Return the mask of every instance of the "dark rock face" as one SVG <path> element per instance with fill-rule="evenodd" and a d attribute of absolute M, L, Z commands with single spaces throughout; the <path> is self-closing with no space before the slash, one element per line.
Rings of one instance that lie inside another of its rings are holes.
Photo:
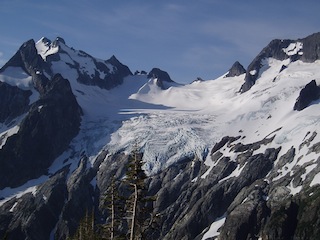
<path fill-rule="evenodd" d="M 21 198 L 13 198 L 0 207 L 0 236 L 5 236 L 6 234 L 8 240 L 21 239 L 33 239 L 37 240 L 48 239 L 50 238 L 50 233 L 54 227 L 59 218 L 60 213 L 67 195 L 67 190 L 65 182 L 67 177 L 68 169 L 66 168 L 58 172 L 37 188 L 36 192 L 23 195 Z"/>
<path fill-rule="evenodd" d="M 0 73 L 4 71 L 7 67 L 11 66 L 16 67 L 21 67 L 28 75 L 32 76 L 33 84 L 36 89 L 40 94 L 44 94 L 46 86 L 49 80 L 42 72 L 52 73 L 47 63 L 44 62 L 40 55 L 38 55 L 34 40 L 29 40 L 23 44 L 17 52 L 3 67 L 0 71 Z"/>
<path fill-rule="evenodd" d="M 146 180 L 149 195 L 156 195 L 153 212 L 157 217 L 157 227 L 148 233 L 146 239 L 190 239 L 200 240 L 210 225 L 218 219 L 225 217 L 225 223 L 220 229 L 220 239 L 267 239 L 271 240 L 284 239 L 318 239 L 320 232 L 320 185 L 310 187 L 310 183 L 319 171 L 319 158 L 310 163 L 313 170 L 307 174 L 305 166 L 296 165 L 292 171 L 283 176 L 281 170 L 295 161 L 302 148 L 309 148 L 304 152 L 320 154 L 320 146 L 316 132 L 308 132 L 300 145 L 299 149 L 291 148 L 279 157 L 281 148 L 268 148 L 268 144 L 273 143 L 275 138 L 271 134 L 259 141 L 248 143 L 241 142 L 244 136 L 231 137 L 227 136 L 216 143 L 210 152 L 208 158 L 213 164 L 209 167 L 195 156 L 182 159 L 175 164 Z M 106 191 L 113 178 L 122 180 L 129 157 L 122 151 L 112 155 L 104 148 L 93 162 L 83 152 L 77 160 L 77 167 L 67 158 L 64 163 L 71 163 L 46 179 L 32 192 L 12 198 L 0 206 L 0 239 L 65 239 L 74 233 L 85 213 L 94 209 L 97 223 L 104 223 L 109 214 L 103 205 Z M 36 178 L 46 173 L 53 160 L 69 147 L 70 141 L 78 134 L 81 118 L 81 110 L 72 92 L 69 82 L 60 75 L 56 75 L 47 81 L 37 73 L 42 60 L 37 60 L 33 65 L 33 50 L 31 42 L 29 47 L 25 46 L 24 58 L 19 51 L 11 66 L 24 66 L 39 84 L 37 88 L 40 93 L 40 99 L 28 108 L 29 93 L 15 88 L 11 88 L 6 84 L 0 86 L 0 100 L 19 103 L 17 115 L 29 111 L 21 124 L 18 133 L 10 137 L 0 151 L 0 189 L 19 186 L 32 178 Z M 124 66 L 121 77 L 112 79 L 110 83 L 98 83 L 102 71 L 108 77 L 111 70 L 115 72 L 122 68 L 117 59 L 113 57 L 108 60 L 114 69 L 104 61 L 93 60 L 97 70 L 95 79 L 80 72 L 86 85 L 97 85 L 104 88 L 116 86 L 127 73 Z M 267 49 L 263 56 L 274 56 L 285 59 L 289 57 L 295 59 L 300 56 L 288 56 L 281 50 L 293 42 L 289 41 L 285 43 L 274 41 L 274 46 Z M 156 71 L 151 75 L 159 78 L 158 86 L 171 82 L 165 74 L 161 77 Z M 302 191 L 293 195 L 290 186 L 294 187 L 303 186 Z M 11 116 L 8 110 L 3 106 L 3 120 Z M 313 82 L 308 84 L 312 92 L 319 87 Z M 57 39 L 54 44 L 61 46 L 66 43 L 61 39 Z M 263 59 L 256 61 L 258 71 Z M 316 56 L 307 54 L 305 59 L 312 59 Z M 56 56 L 47 62 L 57 61 Z M 48 44 L 52 44 L 48 39 L 44 39 Z M 83 56 L 91 57 L 82 51 Z M 306 92 L 307 97 L 313 93 Z M 276 134 L 280 128 L 271 133 Z M 2 87 L 5 94 L 1 94 Z"/>
<path fill-rule="evenodd" d="M 224 77 L 233 77 L 238 76 L 242 74 L 246 73 L 246 71 L 242 65 L 237 61 L 236 61 L 229 70 L 227 75 Z"/>
<path fill-rule="evenodd" d="M 149 194 L 157 196 L 154 206 L 154 213 L 158 216 L 156 229 L 148 233 L 147 239 L 201 239 L 208 225 L 225 215 L 226 219 L 220 230 L 219 239 L 268 239 L 317 239 L 320 223 L 318 217 L 320 209 L 319 198 L 319 186 L 292 196 L 289 190 L 279 181 L 270 183 L 269 179 L 276 176 L 275 172 L 274 163 L 278 156 L 280 149 L 269 148 L 262 153 L 254 154 L 254 151 L 271 142 L 274 138 L 265 138 L 260 141 L 243 145 L 240 141 L 241 137 L 225 137 L 211 150 L 211 157 L 215 165 L 205 177 L 201 178 L 209 169 L 198 159 L 185 159 L 146 180 Z M 0 237 L 8 228 L 8 239 L 24 238 L 29 237 L 33 239 L 47 239 L 54 228 L 54 239 L 65 239 L 74 233 L 80 219 L 84 216 L 85 212 L 94 208 L 97 217 L 96 221 L 104 222 L 108 215 L 101 204 L 104 194 L 111 182 L 112 177 L 118 179 L 123 177 L 128 156 L 122 153 L 107 156 L 108 152 L 101 152 L 94 164 L 91 168 L 87 168 L 88 158 L 83 156 L 77 169 L 71 175 L 67 167 L 55 174 L 45 183 L 39 187 L 35 194 L 25 194 L 23 198 L 10 200 L 0 207 Z M 281 157 L 280 167 L 295 156 L 295 151 L 293 147 Z M 234 161 L 220 152 L 222 148 L 239 153 Z M 34 229 L 42 226 L 39 222 L 46 213 L 51 221 L 37 233 Z M 31 216 L 25 225 L 21 223 L 27 216 Z M 18 202 L 13 212 L 8 211 Z M 52 206 L 54 212 L 47 213 Z M 96 177 L 96 184 L 91 184 Z M 38 221 L 39 225 L 34 223 L 34 221 Z M 57 199 L 55 204 L 52 199 Z"/>
<path fill-rule="evenodd" d="M 90 76 L 87 74 L 79 71 L 79 68 L 76 67 L 76 68 L 78 72 L 79 76 L 77 80 L 81 83 L 88 85 L 95 85 L 100 87 L 101 88 L 110 89 L 115 87 L 123 83 L 123 78 L 132 74 L 128 67 L 119 62 L 115 56 L 112 56 L 110 59 L 103 62 L 99 62 L 92 58 L 95 65 L 97 69 L 95 72 L 94 76 Z M 100 77 L 100 73 L 97 70 L 104 73 L 106 77 L 102 78 Z M 113 69 L 108 69 L 108 64 L 109 64 L 113 65 Z"/>
<path fill-rule="evenodd" d="M 315 33 L 305 38 L 296 40 L 281 40 L 277 39 L 270 42 L 267 47 L 264 48 L 250 64 L 247 69 L 245 79 L 245 83 L 241 87 L 240 91 L 245 92 L 249 90 L 255 83 L 255 82 L 259 76 L 260 70 L 262 66 L 262 62 L 264 59 L 272 57 L 278 60 L 284 60 L 290 58 L 291 61 L 301 60 L 305 62 L 313 62 L 316 60 L 320 59 L 320 33 Z M 291 44 L 297 44 L 302 42 L 302 48 L 301 52 L 294 53 L 288 54 L 284 50 Z"/>
<path fill-rule="evenodd" d="M 262 62 L 264 59 L 272 57 L 278 60 L 284 60 L 290 57 L 282 50 L 285 48 L 289 46 L 289 44 L 293 42 L 293 40 L 283 40 L 275 39 L 277 40 L 272 40 L 257 56 L 249 65 L 246 71 L 245 82 L 241 87 L 240 91 L 245 92 L 249 90 L 255 83 L 255 82 L 259 76 L 259 73 L 262 66 Z"/>
<path fill-rule="evenodd" d="M 149 185 L 157 187 L 162 186 L 158 191 L 154 189 L 149 190 L 156 193 L 158 197 L 155 203 L 156 209 L 154 211 L 161 214 L 160 226 L 162 226 L 162 230 L 158 239 L 200 239 L 201 233 L 208 224 L 224 214 L 239 192 L 244 188 L 253 184 L 256 180 L 263 179 L 271 169 L 280 149 L 267 149 L 264 154 L 250 155 L 246 159 L 246 163 L 241 164 L 239 160 L 233 161 L 219 153 L 219 149 L 225 146 L 232 148 L 233 142 L 240 138 L 224 137 L 214 148 L 211 155 L 214 162 L 217 162 L 206 178 L 199 178 L 206 170 L 204 165 L 199 162 L 194 162 L 191 168 L 191 162 L 173 166 L 153 178 Z M 229 175 L 237 169 L 235 168 L 243 168 L 239 176 L 228 178 Z M 255 209 L 261 208 L 261 217 L 267 210 L 264 205 L 257 202 Z M 263 140 L 258 143 L 252 143 L 250 146 L 266 144 Z M 249 217 L 253 222 L 256 209 L 252 212 L 252 217 Z M 247 226 L 249 229 L 250 224 L 244 221 Z M 155 183 L 161 179 L 161 184 Z M 247 148 L 244 152 L 250 151 Z M 175 177 L 180 172 L 179 177 Z M 264 195 L 259 192 L 260 196 Z M 241 212 L 240 216 L 245 213 Z"/>
<path fill-rule="evenodd" d="M 150 78 L 157 78 L 162 80 L 160 81 L 173 82 L 173 81 L 170 77 L 168 73 L 158 68 L 154 68 L 149 72 L 147 77 Z"/>
<path fill-rule="evenodd" d="M 94 169 L 86 169 L 86 165 L 88 160 L 85 156 L 80 162 L 79 166 L 72 174 L 68 180 L 66 185 L 68 194 L 62 210 L 61 211 L 61 216 L 56 227 L 55 239 L 65 239 L 69 236 L 72 236 L 76 230 L 78 226 L 79 221 L 85 216 L 86 211 L 91 212 L 94 205 L 93 198 L 94 200 L 94 189 L 90 182 L 95 176 L 96 172 Z"/>
<path fill-rule="evenodd" d="M 12 86 L 4 82 L 0 82 L 0 122 L 8 122 L 14 118 L 24 113 L 28 110 L 29 102 L 29 97 L 31 96 L 32 92 L 28 90 L 22 90 L 16 86 Z"/>
<path fill-rule="evenodd" d="M 312 101 L 315 101 L 319 99 L 320 97 L 320 87 L 316 85 L 316 81 L 314 80 L 313 80 L 305 86 L 300 92 L 299 96 L 297 99 L 293 109 L 299 111 L 300 111 L 307 107 Z"/>
<path fill-rule="evenodd" d="M 33 77 L 32 78 L 34 86 L 40 94 L 44 94 L 46 86 L 50 80 L 46 77 L 53 77 L 55 73 L 52 72 L 51 67 L 53 62 L 61 61 L 59 53 L 68 54 L 68 52 L 63 49 L 62 44 L 66 49 L 67 47 L 63 38 L 58 37 L 52 42 L 46 38 L 42 38 L 42 42 L 46 45 L 59 48 L 58 53 L 47 56 L 46 61 L 44 61 L 37 51 L 34 40 L 30 40 L 24 43 L 13 57 L 0 69 L 0 73 L 10 66 L 16 67 L 20 67 L 28 74 Z M 83 51 L 76 51 L 73 49 L 69 49 L 70 51 L 83 57 L 91 59 L 95 66 L 95 73 L 90 75 L 87 72 L 81 71 L 79 62 L 73 61 L 74 64 L 68 63 L 69 66 L 77 71 L 79 76 L 77 80 L 81 83 L 88 85 L 93 85 L 98 86 L 101 88 L 110 89 L 122 84 L 123 78 L 132 74 L 129 68 L 118 61 L 118 59 L 114 56 L 105 61 L 99 61 Z M 112 69 L 109 69 L 111 64 Z M 70 56 L 71 60 L 72 56 Z"/>
<path fill-rule="evenodd" d="M 57 37 L 53 42 L 53 46 L 58 46 L 59 42 L 60 43 L 66 44 L 65 40 L 63 38 L 59 37 Z"/>
<path fill-rule="evenodd" d="M 313 62 L 319 59 L 320 59 L 320 31 L 319 33 L 315 33 L 301 40 L 303 44 L 303 53 L 301 57 L 301 60 L 305 62 Z"/>
<path fill-rule="evenodd" d="M 0 151 L 0 161 L 1 165 L 0 174 L 0 189 L 7 187 L 13 187 L 18 186 L 30 179 L 38 177 L 45 172 L 45 169 L 49 167 L 53 160 L 67 148 L 72 138 L 76 136 L 79 130 L 81 118 L 81 110 L 73 94 L 68 80 L 62 78 L 61 75 L 56 75 L 46 87 L 46 93 L 36 102 L 32 105 L 28 114 L 22 122 L 18 133 L 8 138 L 6 143 Z"/>
<path fill-rule="evenodd" d="M 166 84 L 169 83 L 174 83 L 174 82 L 170 77 L 168 73 L 158 68 L 154 68 L 148 73 L 147 77 L 150 78 L 155 78 L 157 86 L 164 90 L 168 88 L 170 85 Z"/>
<path fill-rule="evenodd" d="M 221 239 L 255 239 L 254 237 L 258 235 L 260 228 L 262 227 L 266 217 L 270 214 L 270 210 L 267 207 L 265 199 L 266 194 L 265 188 L 267 187 L 267 183 L 261 180 L 257 180 L 252 184 L 248 187 L 242 189 L 228 209 L 228 213 L 227 218 L 223 227 L 220 235 Z"/>
<path fill-rule="evenodd" d="M 105 89 L 111 89 L 123 83 L 123 78 L 127 76 L 132 75 L 132 73 L 128 67 L 119 62 L 117 58 L 113 56 L 109 59 L 105 61 L 98 61 L 94 58 L 86 53 L 80 50 L 81 57 L 86 57 L 91 59 L 95 66 L 95 72 L 93 75 L 89 75 L 87 72 L 83 72 L 80 67 L 79 62 L 78 64 L 75 60 L 73 64 L 69 64 L 70 67 L 75 69 L 78 73 L 79 77 L 78 76 L 77 81 L 83 84 L 87 85 L 91 85 L 98 86 Z M 49 59 L 52 61 L 58 61 L 61 59 L 56 59 L 55 55 Z M 60 53 L 67 53 L 62 50 L 59 50 Z M 110 70 L 110 64 L 113 67 Z"/>
<path fill-rule="evenodd" d="M 320 211 L 320 188 L 318 187 L 301 193 L 297 199 L 299 206 L 297 216 L 297 220 L 296 229 L 294 235 L 295 239 L 315 239 L 319 238 L 320 234 L 320 221 L 319 217 Z"/>

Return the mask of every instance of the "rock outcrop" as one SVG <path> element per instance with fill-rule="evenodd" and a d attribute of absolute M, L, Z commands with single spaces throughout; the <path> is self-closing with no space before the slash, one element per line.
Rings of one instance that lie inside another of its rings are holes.
<path fill-rule="evenodd" d="M 162 70 L 158 68 L 154 68 L 148 73 L 147 77 L 150 78 L 156 79 L 156 82 L 157 86 L 164 90 L 165 89 L 166 89 L 170 86 L 171 83 L 175 83 L 171 78 L 167 72 Z"/>
<path fill-rule="evenodd" d="M 245 73 L 246 73 L 246 71 L 242 65 L 237 61 L 236 61 L 229 70 L 225 77 L 233 77 L 241 75 Z"/>
<path fill-rule="evenodd" d="M 124 65 L 114 56 L 109 59 L 105 61 L 98 61 L 86 53 L 82 52 L 82 54 L 89 58 L 91 58 L 95 66 L 94 74 L 91 75 L 86 72 L 79 69 L 78 63 L 74 60 L 74 65 L 71 66 L 77 71 L 79 76 L 77 79 L 78 82 L 88 85 L 93 85 L 101 87 L 99 88 L 111 89 L 123 83 L 123 78 L 127 76 L 132 75 L 132 73 L 128 67 Z"/>
<path fill-rule="evenodd" d="M 107 91 L 97 88 L 110 89 L 122 83 L 123 78 L 132 73 L 113 56 L 105 61 L 96 59 L 84 52 L 69 48 L 61 37 L 54 41 L 44 38 L 36 46 L 33 40 L 26 42 L 0 72 L 4 72 L 9 67 L 19 67 L 31 76 L 34 87 L 40 94 L 38 100 L 29 100 L 34 90 L 25 90 L 0 82 L 0 126 L 8 130 L 8 122 L 14 118 L 19 119 L 15 126 L 18 132 L 0 136 L 6 140 L 0 147 L 0 239 L 65 239 L 73 235 L 87 212 L 93 213 L 97 227 L 111 219 L 106 205 L 108 192 L 113 181 L 117 181 L 119 196 L 128 197 L 131 193 L 124 185 L 131 146 L 135 139 L 141 156 L 145 153 L 143 160 L 154 162 L 145 169 L 155 168 L 145 180 L 147 196 L 153 196 L 152 217 L 143 222 L 153 226 L 144 232 L 145 239 L 184 240 L 201 240 L 212 225 L 217 230 L 209 239 L 248 239 L 257 240 L 298 239 L 318 239 L 320 232 L 320 189 L 319 185 L 320 159 L 320 145 L 316 116 L 307 116 L 294 126 L 285 126 L 285 118 L 275 117 L 278 110 L 283 109 L 278 102 L 283 97 L 287 100 L 292 100 L 291 92 L 283 91 L 283 96 L 274 96 L 272 91 L 283 78 L 274 79 L 271 86 L 267 85 L 259 91 L 242 95 L 232 92 L 236 96 L 226 103 L 235 105 L 235 110 L 241 107 L 241 111 L 232 111 L 232 115 L 224 115 L 218 107 L 218 114 L 202 110 L 189 110 L 178 116 L 176 123 L 172 117 L 176 110 L 169 111 L 168 118 L 163 111 L 142 111 L 116 115 L 119 109 L 111 101 L 116 99 L 133 108 L 137 106 L 148 107 L 148 102 L 137 105 L 126 99 L 114 98 L 122 89 Z M 298 40 L 273 40 L 249 66 L 246 75 L 247 84 L 242 91 L 249 90 L 261 73 L 265 58 L 310 61 L 319 58 L 318 33 L 307 38 Z M 314 79 L 302 90 L 294 108 L 300 111 L 319 99 L 319 89 Z M 149 73 L 149 84 L 156 84 L 163 89 L 175 85 L 168 73 L 156 68 Z M 93 104 L 86 104 L 94 102 L 100 104 L 101 99 L 102 107 L 97 110 L 108 111 L 108 107 L 114 107 L 112 113 L 115 117 L 108 113 L 94 120 L 96 111 L 87 111 Z M 228 77 L 243 75 L 245 71 L 237 61 L 229 72 Z M 271 70 L 284 75 L 293 69 L 282 64 Z M 252 100 L 261 101 L 256 111 L 244 104 Z M 128 223 L 127 215 L 118 229 L 127 234 Z M 210 86 L 209 81 L 180 88 L 190 90 L 198 85 Z M 171 131 L 167 138 L 156 138 L 167 131 L 174 129 L 178 134 Z M 290 111 L 290 117 L 302 117 L 302 113 Z M 203 86 L 193 96 L 202 97 Z M 136 76 L 136 79 L 148 81 L 147 76 Z M 61 66 L 71 71 L 57 73 Z M 110 137 L 115 145 L 121 143 L 120 147 L 111 146 Z M 86 91 L 84 85 L 96 86 Z M 98 96 L 96 101 L 91 101 L 91 95 Z M 201 118 L 193 118 L 193 114 L 201 114 Z M 71 72 L 72 79 L 63 78 Z M 166 96 L 171 97 L 170 91 L 164 91 Z M 153 85 L 156 94 L 161 91 Z M 149 153 L 158 147 L 161 151 Z M 165 120 L 166 125 L 157 126 Z M 157 130 L 148 132 L 148 127 Z M 180 151 L 181 155 L 170 155 Z M 217 101 L 216 106 L 224 106 Z M 77 101 L 82 104 L 83 112 Z M 193 131 L 195 127 L 202 131 Z"/>
<path fill-rule="evenodd" d="M 80 126 L 82 112 L 72 92 L 69 82 L 60 75 L 56 75 L 48 84 L 45 89 L 45 92 L 39 100 L 32 105 L 28 113 L 21 123 L 18 133 L 8 138 L 6 143 L 0 150 L 0 162 L 1 166 L 0 173 L 0 189 L 7 187 L 15 187 L 20 185 L 33 178 L 36 178 L 45 173 L 47 168 L 49 167 L 55 158 L 59 156 L 68 146 L 70 142 L 78 133 Z"/>
<path fill-rule="evenodd" d="M 320 96 L 320 87 L 318 86 L 317 85 L 315 80 L 313 80 L 305 86 L 300 92 L 299 96 L 297 99 L 295 104 L 293 108 L 295 110 L 300 111 L 304 109 L 308 106 L 314 101 L 319 100 Z"/>
<path fill-rule="evenodd" d="M 48 84 L 49 80 L 44 74 L 45 71 L 48 74 L 52 74 L 51 70 L 48 64 L 45 62 L 43 60 L 37 51 L 34 40 L 31 39 L 23 44 L 14 56 L 0 69 L 0 73 L 9 67 L 21 67 L 28 75 L 32 76 L 32 80 L 35 88 L 40 94 L 44 94 L 46 85 Z"/>
<path fill-rule="evenodd" d="M 267 58 L 273 58 L 281 61 L 290 58 L 290 61 L 295 61 L 300 60 L 306 62 L 313 62 L 316 60 L 320 59 L 320 32 L 311 35 L 305 38 L 296 40 L 284 40 L 276 39 L 271 41 L 257 56 L 249 65 L 246 71 L 245 82 L 241 87 L 240 91 L 245 92 L 249 90 L 255 83 L 259 76 L 262 65 L 263 60 Z"/>
<path fill-rule="evenodd" d="M 66 167 L 55 174 L 49 179 L 38 187 L 36 191 L 25 194 L 19 198 L 13 198 L 0 207 L 0 236 L 6 236 L 7 239 L 28 239 L 41 240 L 50 238 L 50 234 L 55 225 L 58 220 L 67 195 L 67 188 L 65 182 L 67 178 L 68 169 Z"/>
<path fill-rule="evenodd" d="M 29 90 L 23 90 L 15 86 L 12 86 L 4 82 L 0 82 L 0 122 L 4 123 L 7 122 L 9 123 L 14 118 L 19 116 L 27 111 L 29 107 L 29 97 L 31 96 L 32 92 Z"/>

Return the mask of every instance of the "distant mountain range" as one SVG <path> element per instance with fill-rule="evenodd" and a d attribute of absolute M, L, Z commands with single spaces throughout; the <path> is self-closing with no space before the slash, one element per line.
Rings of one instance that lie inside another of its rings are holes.
<path fill-rule="evenodd" d="M 141 153 L 147 178 L 148 194 L 156 197 L 152 210 L 157 219 L 157 228 L 148 233 L 147 239 L 233 239 L 317 239 L 320 235 L 320 127 L 320 32 L 295 40 L 272 40 L 245 69 L 238 61 L 221 77 L 211 80 L 198 79 L 187 85 L 175 83 L 167 72 L 155 67 L 148 72 L 139 70 L 134 73 L 114 56 L 107 60 L 98 59 L 82 51 L 70 48 L 60 36 L 53 41 L 43 37 L 38 41 L 30 40 L 24 43 L 15 54 L 0 70 L 0 239 L 65 239 L 74 234 L 86 212 L 93 210 L 97 223 L 102 224 L 111 216 L 103 207 L 103 199 L 112 183 L 112 179 L 120 179 L 124 177 L 129 154 L 136 149 Z"/>

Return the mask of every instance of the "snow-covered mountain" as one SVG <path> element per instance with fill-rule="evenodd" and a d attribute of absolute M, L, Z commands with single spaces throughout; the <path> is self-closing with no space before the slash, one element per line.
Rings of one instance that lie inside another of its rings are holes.
<path fill-rule="evenodd" d="M 274 40 L 260 52 L 246 70 L 238 61 L 222 76 L 217 79 L 195 82 L 185 85 L 175 83 L 167 73 L 157 68 L 152 69 L 148 74 L 144 72 L 134 74 L 113 56 L 108 60 L 97 59 L 84 52 L 70 48 L 61 37 L 52 42 L 46 38 L 27 41 L 0 71 L 0 238 L 7 233 L 8 239 L 64 239 L 75 231 L 78 223 L 87 209 L 94 209 L 102 221 L 107 217 L 99 206 L 102 196 L 110 184 L 112 177 L 122 178 L 129 153 L 137 146 L 143 155 L 144 169 L 148 175 L 149 194 L 157 195 L 153 210 L 159 217 L 159 228 L 149 239 L 241 239 L 315 239 L 319 236 L 320 192 L 320 136 L 318 132 L 320 121 L 319 115 L 320 81 L 320 32 L 297 40 Z"/>

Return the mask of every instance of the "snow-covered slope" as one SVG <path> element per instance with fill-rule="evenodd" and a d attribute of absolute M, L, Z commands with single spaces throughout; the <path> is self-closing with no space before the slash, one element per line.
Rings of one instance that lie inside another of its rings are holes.
<path fill-rule="evenodd" d="M 275 142 L 273 147 L 281 146 L 283 154 L 292 146 L 298 147 L 308 132 L 316 131 L 319 126 L 318 110 L 319 106 L 315 104 L 300 112 L 293 110 L 293 106 L 299 95 L 300 90 L 308 83 L 315 78 L 320 85 L 320 75 L 317 70 L 320 66 L 320 62 L 309 63 L 281 61 L 270 58 L 265 60 L 264 65 L 265 70 L 250 91 L 242 94 L 238 92 L 243 82 L 244 74 L 238 77 L 228 78 L 221 77 L 215 80 L 210 80 L 179 87 L 172 87 L 166 90 L 161 90 L 154 84 L 148 83 L 148 91 L 143 87 L 144 91 L 140 91 L 129 98 L 170 107 L 170 109 L 162 110 L 144 110 L 143 115 L 127 120 L 117 132 L 113 133 L 109 145 L 114 149 L 124 149 L 134 142 L 138 142 L 144 150 L 145 154 L 144 159 L 149 172 L 158 172 L 160 166 L 166 167 L 185 155 L 189 156 L 195 154 L 201 159 L 205 158 L 208 152 L 219 139 L 226 135 L 232 136 L 241 135 L 247 137 L 242 142 L 246 143 L 255 142 L 271 134 L 277 129 Z M 280 72 L 282 65 L 287 65 L 287 69 Z M 158 162 L 153 162 L 155 158 Z"/>
<path fill-rule="evenodd" d="M 185 157 L 195 157 L 205 160 L 210 150 L 217 141 L 226 135 L 234 136 L 240 134 L 246 138 L 241 141 L 248 143 L 257 141 L 269 135 L 276 130 L 281 128 L 276 134 L 274 145 L 282 146 L 281 152 L 285 153 L 290 147 L 301 143 L 307 133 L 315 131 L 318 127 L 317 104 L 313 105 L 301 112 L 293 111 L 293 105 L 298 96 L 301 89 L 314 78 L 320 85 L 319 61 L 312 63 L 305 63 L 300 61 L 292 62 L 288 59 L 281 61 L 271 58 L 265 59 L 257 81 L 250 91 L 240 94 L 239 90 L 244 80 L 244 75 L 229 78 L 224 76 L 214 80 L 200 81 L 187 85 L 175 85 L 163 90 L 157 84 L 157 79 L 147 79 L 147 75 L 128 76 L 124 80 L 123 84 L 109 90 L 94 86 L 87 86 L 78 81 L 79 75 L 76 68 L 70 67 L 75 62 L 80 63 L 79 70 L 93 76 L 95 67 L 92 57 L 84 53 L 68 48 L 63 42 L 58 45 L 57 40 L 53 43 L 43 37 L 36 44 L 37 51 L 45 61 L 50 55 L 59 54 L 60 61 L 52 61 L 52 73 L 62 73 L 63 77 L 70 81 L 74 94 L 84 113 L 82 127 L 78 136 L 71 145 L 75 151 L 81 148 L 93 159 L 104 148 L 113 153 L 123 150 L 130 152 L 136 143 L 144 153 L 145 168 L 149 174 L 155 174 Z M 8 68 L 1 75 L 1 80 L 25 88 L 30 86 L 30 77 L 24 77 L 25 73 Z M 288 68 L 280 72 L 283 65 Z M 21 74 L 14 78 L 13 74 Z"/>
<path fill-rule="evenodd" d="M 178 183 L 180 177 L 185 179 L 177 191 L 189 191 L 194 186 L 194 191 L 201 191 L 201 194 L 185 193 L 168 203 L 168 208 L 160 209 L 163 203 L 159 200 L 156 204 L 165 216 L 170 207 L 180 213 L 170 220 L 178 226 L 189 226 L 194 223 L 186 222 L 183 211 L 174 208 L 175 200 L 187 203 L 195 195 L 207 194 L 201 188 L 223 186 L 236 179 L 242 179 L 242 174 L 250 164 L 249 157 L 242 161 L 244 155 L 256 156 L 266 154 L 267 149 L 278 149 L 273 166 L 263 178 L 272 187 L 281 182 L 281 191 L 287 191 L 292 196 L 298 195 L 306 189 L 320 184 L 319 169 L 319 151 L 316 144 L 320 142 L 319 128 L 320 122 L 318 113 L 320 109 L 319 100 L 313 102 L 300 112 L 292 110 L 302 88 L 313 80 L 320 86 L 320 60 L 310 61 L 294 58 L 296 55 L 302 57 L 306 43 L 287 41 L 280 44 L 286 44 L 275 57 L 264 53 L 258 62 L 259 69 L 251 69 L 242 75 L 230 77 L 226 74 L 216 79 L 195 82 L 184 86 L 170 81 L 163 82 L 155 76 L 142 75 L 132 75 L 130 70 L 113 57 L 108 60 L 99 60 L 86 53 L 68 47 L 63 39 L 59 38 L 52 42 L 46 38 L 42 38 L 32 46 L 37 54 L 39 65 L 28 68 L 28 64 L 22 64 L 18 54 L 0 72 L 0 81 L 23 91 L 30 91 L 28 97 L 30 110 L 0 125 L 0 151 L 11 137 L 19 133 L 21 125 L 32 109 L 42 113 L 42 102 L 46 96 L 49 86 L 46 81 L 51 82 L 58 73 L 69 82 L 74 96 L 82 111 L 80 129 L 67 148 L 60 153 L 38 179 L 30 179 L 21 186 L 13 187 L 8 186 L 0 190 L 0 208 L 9 208 L 10 212 L 14 212 L 19 201 L 30 192 L 36 198 L 46 184 L 50 184 L 53 178 L 66 172 L 64 177 L 68 183 L 68 194 L 73 190 L 69 183 L 78 177 L 91 179 L 85 187 L 103 190 L 106 177 L 113 174 L 122 177 L 119 154 L 127 154 L 137 147 L 143 154 L 144 169 L 153 180 L 165 175 L 162 183 L 151 184 L 150 188 L 161 196 L 170 191 L 170 182 Z M 219 235 L 217 228 L 230 222 L 226 205 L 223 213 L 216 212 L 197 219 L 198 227 L 194 234 L 204 235 L 203 239 Z M 219 158 L 211 151 L 224 136 L 235 137 L 232 141 L 223 144 L 219 150 Z M 177 228 L 171 230 L 165 229 L 162 236 L 172 239 L 183 234 Z M 249 74 L 256 75 L 255 80 L 246 91 L 240 91 Z M 64 223 L 59 215 L 51 232 L 58 232 L 69 227 L 59 226 Z M 289 153 L 295 148 L 295 153 L 290 161 L 285 162 L 282 157 Z M 62 198 L 61 204 L 66 212 L 66 204 L 73 200 Z M 221 166 L 232 166 L 225 174 Z M 247 146 L 246 152 L 239 150 L 240 146 Z M 89 199 L 98 196 L 88 190 L 87 194 L 92 194 Z M 185 208 L 190 209 L 202 204 L 198 203 Z M 232 195 L 235 200 L 241 189 Z M 38 91 L 38 86 L 43 86 L 44 92 Z M 230 189 L 241 184 L 230 184 Z M 178 171 L 174 177 L 169 171 Z M 206 230 L 211 224 L 212 228 L 205 234 Z M 249 188 L 250 181 L 243 186 Z M 183 171 L 191 174 L 186 177 Z M 202 166 L 196 171 L 197 164 Z"/>

